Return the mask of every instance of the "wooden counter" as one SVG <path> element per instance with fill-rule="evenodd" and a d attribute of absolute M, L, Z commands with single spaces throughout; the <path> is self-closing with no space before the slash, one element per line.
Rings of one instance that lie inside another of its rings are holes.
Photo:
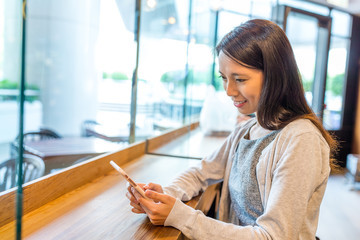
<path fill-rule="evenodd" d="M 155 146 L 160 147 L 166 143 L 175 144 L 169 141 L 188 133 L 185 128 L 147 141 L 134 144 L 123 150 L 116 152 L 99 156 L 53 174 L 48 175 L 34 182 L 24 185 L 24 212 L 22 230 L 23 239 L 124 239 L 183 239 L 181 232 L 171 227 L 155 226 L 150 223 L 146 215 L 139 215 L 131 212 L 129 202 L 125 196 L 126 188 L 126 181 L 110 166 L 109 161 L 113 160 L 123 167 L 136 182 L 153 182 L 167 185 L 174 177 L 190 167 L 200 163 L 199 160 L 152 155 L 146 154 L 146 149 L 156 150 Z M 0 240 L 14 239 L 15 233 L 14 211 L 15 207 L 15 193 L 13 190 L 8 192 L 0 193 L 1 214 L 0 219 Z M 187 204 L 206 213 L 209 209 L 215 198 L 219 196 L 218 186 L 211 186 L 204 193 L 188 202 Z M 195 155 L 201 157 L 213 151 L 212 146 L 206 151 L 201 142 L 195 141 L 199 147 L 203 149 L 200 155 Z M 174 148 L 168 147 L 166 152 L 166 148 L 161 149 L 161 153 L 171 153 Z M 179 141 L 177 146 L 192 140 L 186 137 L 184 141 Z"/>
<path fill-rule="evenodd" d="M 126 187 L 126 181 L 115 171 L 111 171 L 108 175 L 97 179 L 48 203 L 23 217 L 23 238 L 36 240 L 45 239 L 161 239 L 179 239 L 182 235 L 178 230 L 168 227 L 155 226 L 151 224 L 145 214 L 132 214 L 128 199 L 125 197 Z M 143 156 L 123 166 L 132 178 L 139 182 L 148 182 L 150 181 L 165 184 L 172 180 L 175 176 L 189 167 L 199 163 L 197 160 L 189 160 L 170 157 L 163 157 L 148 155 Z M 0 228 L 0 237 L 2 240 L 9 239 L 14 239 L 14 224 L 10 223 Z M 193 207 L 203 205 L 200 200 L 205 198 L 198 197 L 187 203 Z M 213 200 L 216 192 L 212 190 L 212 194 L 206 197 L 207 202 Z"/>

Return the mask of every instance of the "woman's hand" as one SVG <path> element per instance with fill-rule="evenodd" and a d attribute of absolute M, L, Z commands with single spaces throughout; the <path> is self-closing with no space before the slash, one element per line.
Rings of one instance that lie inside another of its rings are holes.
<path fill-rule="evenodd" d="M 152 200 L 148 200 L 142 197 L 138 199 L 138 201 L 143 210 L 145 211 L 149 218 L 151 222 L 155 225 L 164 225 L 164 223 L 171 211 L 175 203 L 176 199 L 172 196 L 161 193 L 151 190 L 146 190 L 145 193 L 146 197 L 150 198 Z"/>
<path fill-rule="evenodd" d="M 146 213 L 151 221 L 154 225 L 163 225 L 172 208 L 175 203 L 176 199 L 168 195 L 164 194 L 161 185 L 152 183 L 147 184 L 143 184 L 139 183 L 138 185 L 145 191 L 145 195 L 152 200 L 148 200 L 144 198 L 132 187 L 128 185 L 128 191 L 126 195 L 129 200 L 132 207 L 132 212 L 137 213 Z"/>
<path fill-rule="evenodd" d="M 127 186 L 128 193 L 127 191 L 126 196 L 130 201 L 130 205 L 134 208 L 132 208 L 132 212 L 137 213 L 146 213 L 140 205 L 138 201 L 138 199 L 142 197 L 129 183 L 127 183 L 128 187 Z M 153 183 L 151 183 L 145 184 L 141 183 L 136 184 L 145 191 L 147 190 L 151 190 L 159 193 L 163 193 L 163 190 L 161 185 Z"/>

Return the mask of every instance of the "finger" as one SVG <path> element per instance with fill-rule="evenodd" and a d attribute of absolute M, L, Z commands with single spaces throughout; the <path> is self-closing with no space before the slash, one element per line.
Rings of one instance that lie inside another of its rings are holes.
<path fill-rule="evenodd" d="M 128 182 L 127 185 L 127 189 L 130 194 L 135 198 L 135 196 L 134 196 L 132 191 L 132 187 Z"/>
<path fill-rule="evenodd" d="M 142 197 L 135 188 L 131 187 L 131 191 L 136 200 L 139 200 L 139 198 L 143 198 Z"/>
<path fill-rule="evenodd" d="M 153 183 L 149 183 L 145 185 L 144 188 L 146 190 L 152 190 L 158 192 L 163 193 L 163 190 L 161 185 Z"/>
<path fill-rule="evenodd" d="M 133 208 L 138 210 L 139 211 L 144 211 L 144 209 L 138 204 L 130 203 L 130 204 Z"/>
<path fill-rule="evenodd" d="M 140 210 L 133 208 L 132 207 L 131 211 L 138 214 L 143 213 L 147 213 L 143 210 Z"/>
<path fill-rule="evenodd" d="M 130 201 L 131 202 L 136 203 L 134 204 L 139 204 L 139 203 L 135 197 L 132 193 L 127 192 L 126 195 L 126 196 Z"/>
<path fill-rule="evenodd" d="M 165 203 L 165 204 L 170 202 L 170 196 L 165 194 L 150 190 L 146 190 L 145 194 L 146 196 L 147 197 L 151 199 L 156 202 L 160 202 Z"/>

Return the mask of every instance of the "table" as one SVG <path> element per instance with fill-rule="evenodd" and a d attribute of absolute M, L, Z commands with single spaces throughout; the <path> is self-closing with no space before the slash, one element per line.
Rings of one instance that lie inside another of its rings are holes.
<path fill-rule="evenodd" d="M 37 156 L 43 159 L 45 163 L 45 175 L 56 169 L 64 168 L 72 165 L 76 162 L 108 152 L 118 151 L 124 147 L 124 145 L 111 142 L 96 138 L 88 137 L 90 138 L 80 137 L 76 137 L 70 138 L 64 137 L 66 138 L 53 139 L 37 141 L 30 141 L 24 142 L 24 149 L 26 153 L 32 154 Z"/>
<path fill-rule="evenodd" d="M 129 202 L 125 196 L 126 188 L 126 182 L 117 171 L 113 170 L 108 174 L 76 189 L 58 198 L 27 214 L 23 218 L 23 238 L 31 240 L 54 239 L 120 239 L 124 240 L 143 239 L 159 239 L 166 240 L 183 238 L 179 230 L 171 227 L 155 226 L 150 223 L 146 215 L 140 215 L 132 213 Z M 145 154 L 141 157 L 122 166 L 127 173 L 137 182 L 148 182 L 150 181 L 162 184 L 167 184 L 178 174 L 186 169 L 199 163 L 199 161 L 187 159 L 170 157 L 164 157 Z M 217 194 L 217 190 L 213 188 L 203 193 L 201 197 L 197 197 L 186 204 L 198 209 L 206 211 Z M 13 222 L 0 227 L 0 238 L 3 240 L 10 239 L 14 239 L 14 224 Z"/>

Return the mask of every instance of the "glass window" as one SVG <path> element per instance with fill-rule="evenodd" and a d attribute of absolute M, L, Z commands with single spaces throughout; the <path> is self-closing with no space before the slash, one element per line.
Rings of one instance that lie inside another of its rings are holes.
<path fill-rule="evenodd" d="M 4 191 L 11 189 L 17 185 L 16 171 L 16 157 L 11 146 L 19 133 L 19 90 L 21 62 L 21 27 L 22 21 L 21 10 L 21 1 L 8 1 L 0 0 L 0 194 Z M 30 115 L 29 110 L 33 110 L 30 95 L 25 103 L 26 113 Z M 9 214 L 13 214 L 14 219 L 16 219 L 16 207 L 14 202 L 15 209 L 6 209 Z M 16 221 L 13 221 L 7 226 L 16 229 Z M 16 178 L 10 178 L 14 174 Z M 5 209 L 1 206 L 1 212 Z"/>
<path fill-rule="evenodd" d="M 314 13 L 326 16 L 329 15 L 329 10 L 327 7 L 317 4 L 305 1 L 291 0 L 279 0 L 278 3 L 280 5 L 285 5 L 300 9 Z"/>
<path fill-rule="evenodd" d="M 5 178 L 5 172 L 9 170 L 10 166 L 15 164 L 16 155 L 12 152 L 13 148 L 11 147 L 19 132 L 19 90 L 21 62 L 21 29 L 22 19 L 21 12 L 17 10 L 20 9 L 21 5 L 20 1 L 4 1 L 0 0 L 0 117 L 0 183 L 1 191 L 6 190 L 15 186 L 17 182 L 12 182 L 9 178 Z M 34 101 L 37 97 L 37 91 L 35 90 L 30 93 L 35 95 L 26 97 L 25 106 L 27 116 L 33 113 L 30 111 L 38 111 L 38 104 L 34 103 Z M 26 125 L 29 126 L 31 123 L 27 121 Z M 32 87 L 29 85 L 28 89 Z M 27 94 L 30 95 L 28 90 Z"/>
<path fill-rule="evenodd" d="M 137 126 L 136 133 L 137 139 L 142 135 L 151 136 L 161 131 L 182 126 L 184 119 L 184 99 L 186 87 L 187 74 L 186 70 L 188 46 L 187 42 L 189 33 L 188 24 L 189 8 L 187 4 L 179 1 L 167 0 L 153 6 L 148 6 L 149 1 L 143 1 L 144 4 L 141 18 L 140 45 L 139 55 L 140 59 L 138 71 L 137 116 L 136 123 Z"/>
<path fill-rule="evenodd" d="M 192 34 L 189 45 L 188 61 L 189 69 L 189 76 L 187 90 L 187 101 L 186 114 L 188 122 L 193 122 L 199 119 L 200 112 L 207 93 L 207 86 L 212 84 L 213 67 L 214 39 L 215 13 L 213 10 L 214 6 L 205 4 L 203 0 L 196 0 L 192 2 L 195 6 L 194 10 L 192 14 L 191 23 Z"/>
<path fill-rule="evenodd" d="M 351 35 L 351 26 L 352 18 L 349 14 L 335 10 L 333 10 L 331 11 L 332 23 L 332 34 L 335 35 L 346 37 L 350 37 Z"/>
<path fill-rule="evenodd" d="M 221 11 L 219 14 L 218 33 L 218 40 L 221 40 L 222 37 L 229 32 L 235 27 L 249 20 L 249 17 L 234 13 L 225 11 Z"/>
<path fill-rule="evenodd" d="M 315 75 L 316 48 L 317 44 L 317 19 L 312 17 L 296 13 L 297 12 L 290 12 L 287 21 L 286 33 L 292 46 L 302 79 L 305 92 L 305 95 L 309 105 L 312 105 L 313 93 L 313 87 Z"/>
<path fill-rule="evenodd" d="M 95 51 L 93 60 L 96 71 L 93 81 L 89 82 L 95 86 L 89 86 L 93 91 L 96 103 L 93 106 L 92 112 L 88 112 L 82 120 L 83 128 L 83 135 L 87 135 L 87 128 L 92 128 L 83 122 L 94 119 L 98 124 L 97 133 L 101 133 L 107 137 L 112 138 L 115 142 L 120 141 L 123 145 L 128 140 L 130 123 L 130 112 L 132 85 L 132 77 L 136 61 L 136 42 L 134 38 L 135 1 L 132 1 L 125 5 L 115 0 L 108 1 L 99 1 L 100 5 L 100 11 L 94 15 L 99 15 L 98 22 L 98 27 L 94 45 Z"/>
<path fill-rule="evenodd" d="M 213 1 L 216 2 L 220 2 L 220 4 L 224 10 L 230 10 L 228 11 L 236 12 L 242 14 L 249 15 L 251 12 L 252 3 L 251 0 L 239 1 L 234 2 L 233 0 L 222 0 L 224 1 L 218 0 Z"/>
<path fill-rule="evenodd" d="M 56 172 L 71 165 L 106 152 L 119 150 L 126 145 L 129 137 L 131 78 L 135 64 L 136 48 L 134 41 L 134 3 L 126 5 L 118 5 L 117 1 L 93 1 L 88 3 L 85 9 L 83 2 L 74 2 L 70 1 L 62 2 L 54 1 L 50 4 L 44 4 L 38 1 L 28 1 L 28 9 L 26 31 L 26 93 L 24 127 L 24 146 L 26 154 L 32 154 L 42 158 L 45 164 L 45 174 Z M 10 138 L 15 140 L 14 133 Z"/>
<path fill-rule="evenodd" d="M 274 5 L 274 1 L 272 0 L 253 0 L 252 11 L 251 16 L 252 14 L 252 18 L 258 18 L 271 19 L 272 8 Z"/>
<path fill-rule="evenodd" d="M 325 96 L 325 106 L 323 121 L 326 128 L 330 130 L 338 130 L 341 128 L 344 91 L 346 79 L 346 73 L 348 58 L 348 53 L 350 45 L 350 41 L 348 39 L 344 39 L 336 37 L 332 37 L 331 40 L 329 55 L 326 87 Z"/>

